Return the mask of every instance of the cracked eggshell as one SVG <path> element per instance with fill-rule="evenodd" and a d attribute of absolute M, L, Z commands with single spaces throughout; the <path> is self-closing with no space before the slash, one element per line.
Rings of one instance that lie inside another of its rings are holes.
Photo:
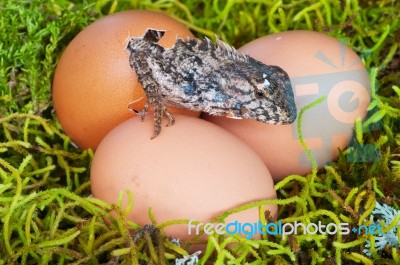
<path fill-rule="evenodd" d="M 142 36 L 147 28 L 167 30 L 165 34 L 159 43 L 165 47 L 170 47 L 174 45 L 177 37 L 185 38 L 194 36 L 185 26 L 173 19 L 163 14 L 149 11 L 132 10 L 118 13 L 101 18 L 82 30 L 69 44 L 63 53 L 56 68 L 52 89 L 53 103 L 58 117 L 65 131 L 79 147 L 96 149 L 102 138 L 115 126 L 134 115 L 128 106 L 139 111 L 143 108 L 145 101 L 145 94 L 137 79 L 135 72 L 129 66 L 129 54 L 125 49 L 128 38 Z M 178 112 L 197 117 L 200 113 L 170 108 L 172 113 Z M 132 132 L 133 138 L 136 133 Z"/>
<path fill-rule="evenodd" d="M 353 125 L 356 117 L 365 117 L 370 100 L 370 85 L 367 71 L 356 53 L 336 39 L 321 33 L 297 30 L 279 33 L 266 36 L 253 41 L 240 48 L 239 51 L 252 57 L 266 64 L 279 66 L 287 72 L 291 80 L 295 97 L 296 106 L 299 114 L 300 109 L 321 97 L 325 96 L 327 100 L 304 113 L 302 126 L 303 135 L 307 145 L 311 150 L 317 162 L 319 167 L 336 159 L 339 153 L 339 149 L 345 149 L 353 132 Z M 216 117 L 205 115 L 205 119 L 223 127 L 243 140 L 253 148 L 265 162 L 275 181 L 279 181 L 288 175 L 295 174 L 303 175 L 311 171 L 310 162 L 300 143 L 297 132 L 297 121 L 291 125 L 272 125 L 250 120 L 235 120 L 222 117 Z"/>
<path fill-rule="evenodd" d="M 158 223 L 176 219 L 190 219 L 202 222 L 207 222 L 225 211 L 249 202 L 267 199 L 276 199 L 276 193 L 273 186 L 273 181 L 265 165 L 259 156 L 249 147 L 233 135 L 212 123 L 192 117 L 175 114 L 176 122 L 172 127 L 163 127 L 160 135 L 151 141 L 154 127 L 153 121 L 140 122 L 136 119 L 129 119 L 115 128 L 103 139 L 95 153 L 91 169 L 91 186 L 93 195 L 110 203 L 116 203 L 118 199 L 118 194 L 127 190 L 132 191 L 134 198 L 134 207 L 127 217 L 140 225 L 150 224 L 147 210 L 151 207 Z M 255 223 L 259 218 L 259 211 L 257 207 L 229 216 L 226 221 L 234 221 Z M 167 235 L 183 239 L 190 238 L 187 225 L 173 225 L 166 228 Z M 270 210 L 273 217 L 277 217 L 277 205 L 267 205 L 266 209 Z M 131 135 L 135 131 L 135 138 Z M 124 200 L 126 204 L 126 193 Z"/>

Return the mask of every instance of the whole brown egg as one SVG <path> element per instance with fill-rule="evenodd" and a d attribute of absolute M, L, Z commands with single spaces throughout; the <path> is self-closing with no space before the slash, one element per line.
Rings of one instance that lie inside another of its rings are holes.
<path fill-rule="evenodd" d="M 126 190 L 132 191 L 134 199 L 133 209 L 128 213 L 127 218 L 140 225 L 150 224 L 149 209 L 151 208 L 158 223 L 181 219 L 188 219 L 197 222 L 207 223 L 224 212 L 245 204 L 261 200 L 276 200 L 276 194 L 271 176 L 262 160 L 251 148 L 236 137 L 220 127 L 201 119 L 175 114 L 176 124 L 166 129 L 157 137 L 151 140 L 154 125 L 152 120 L 141 121 L 137 119 L 130 119 L 117 126 L 103 139 L 95 153 L 90 173 L 91 189 L 95 197 L 113 204 L 117 203 L 120 195 L 124 195 L 123 208 L 127 202 Z M 258 222 L 260 218 L 259 207 L 252 207 L 243 211 L 233 213 L 226 218 L 226 223 L 236 222 L 253 224 Z M 166 227 L 165 231 L 168 235 L 182 239 L 191 239 L 196 233 L 196 229 L 188 224 L 177 224 Z M 273 219 L 277 217 L 277 204 L 262 203 Z M 132 131 L 137 132 L 136 137 L 132 137 Z M 260 232 L 253 235 L 259 238 Z M 245 236 L 244 232 L 240 235 Z"/>

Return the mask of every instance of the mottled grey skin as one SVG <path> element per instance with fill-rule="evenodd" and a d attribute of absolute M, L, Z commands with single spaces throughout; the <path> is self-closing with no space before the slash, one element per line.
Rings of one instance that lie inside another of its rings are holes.
<path fill-rule="evenodd" d="M 143 37 L 130 39 L 126 48 L 130 53 L 129 64 L 136 73 L 139 81 L 145 90 L 147 101 L 143 110 L 138 113 L 144 118 L 149 105 L 153 105 L 155 128 L 153 138 L 160 134 L 162 118 L 168 118 L 169 122 L 167 126 L 174 125 L 174 119 L 165 106 L 169 105 L 196 111 L 203 111 L 213 115 L 251 119 L 271 124 L 291 124 L 296 118 L 296 108 L 290 80 L 286 72 L 277 66 L 266 65 L 248 56 L 242 54 L 218 39 L 216 46 L 207 38 L 202 40 L 192 39 L 185 41 L 179 38 L 172 48 L 164 48 L 157 43 L 166 32 L 148 29 Z"/>

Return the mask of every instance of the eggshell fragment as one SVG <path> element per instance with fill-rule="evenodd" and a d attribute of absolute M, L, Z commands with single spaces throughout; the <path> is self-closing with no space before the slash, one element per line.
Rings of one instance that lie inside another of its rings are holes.
<path fill-rule="evenodd" d="M 129 119 L 112 130 L 103 140 L 96 151 L 91 169 L 91 186 L 93 195 L 110 203 L 116 203 L 119 193 L 128 190 L 132 191 L 134 196 L 134 207 L 127 218 L 141 225 L 150 223 L 148 211 L 151 206 L 158 224 L 173 219 L 189 219 L 202 222 L 207 222 L 225 211 L 243 204 L 259 200 L 276 198 L 276 193 L 273 187 L 273 181 L 264 163 L 252 149 L 234 136 L 221 128 L 209 122 L 188 116 L 176 115 L 176 125 L 164 129 L 156 139 L 150 140 L 153 132 L 153 121 L 147 121 L 143 123 L 135 119 Z M 259 218 L 258 208 L 251 209 L 229 216 L 226 221 L 257 222 Z M 195 231 L 189 237 L 187 225 L 173 225 L 166 228 L 167 234 L 182 239 L 187 239 L 194 235 Z M 267 205 L 266 209 L 270 210 L 272 216 L 276 219 L 277 211 L 277 205 Z"/>
<path fill-rule="evenodd" d="M 166 48 L 174 45 L 177 37 L 183 38 L 194 37 L 185 26 L 173 19 L 160 13 L 138 10 L 131 10 L 107 16 L 93 23 L 80 32 L 70 43 L 63 53 L 58 63 L 53 82 L 52 93 L 56 113 L 65 131 L 79 147 L 95 149 L 105 135 L 118 124 L 134 115 L 127 107 L 137 110 L 142 110 L 146 97 L 142 88 L 138 82 L 136 74 L 129 66 L 129 53 L 125 50 L 128 38 L 142 36 L 147 28 L 166 30 L 165 34 L 159 43 Z M 198 112 L 169 108 L 172 113 L 183 113 L 187 115 L 198 116 Z M 131 132 L 134 138 L 135 132 Z"/>
<path fill-rule="evenodd" d="M 287 72 L 291 79 L 298 113 L 301 108 L 324 96 L 327 100 L 305 112 L 302 125 L 303 136 L 307 145 L 315 157 L 319 167 L 338 158 L 339 149 L 344 149 L 348 144 L 356 117 L 365 117 L 370 99 L 369 91 L 370 85 L 367 71 L 356 53 L 336 39 L 321 33 L 300 30 L 279 33 L 266 36 L 253 41 L 238 50 L 266 64 L 279 66 Z M 235 120 L 222 117 L 214 117 L 206 115 L 206 119 L 226 129 L 246 142 L 262 157 L 276 182 L 291 174 L 305 174 L 311 171 L 310 161 L 300 143 L 297 131 L 297 121 L 291 125 L 271 125 L 249 120 Z"/>

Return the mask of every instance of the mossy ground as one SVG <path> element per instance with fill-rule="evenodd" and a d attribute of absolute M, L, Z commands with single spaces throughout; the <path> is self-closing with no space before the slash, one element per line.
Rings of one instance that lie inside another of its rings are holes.
<path fill-rule="evenodd" d="M 354 0 L 260 1 L 199 1 L 195 0 L 121 1 L 102 0 L 81 2 L 64 0 L 28 1 L 1 0 L 0 5 L 0 142 L 0 264 L 174 264 L 175 258 L 187 255 L 185 243 L 180 249 L 160 233 L 152 236 L 145 234 L 135 243 L 128 230 L 140 227 L 123 219 L 128 210 L 90 197 L 89 168 L 93 151 L 76 149 L 62 130 L 53 111 L 51 99 L 51 81 L 60 54 L 74 36 L 87 25 L 104 15 L 127 9 L 144 9 L 160 11 L 170 15 L 184 23 L 199 37 L 204 35 L 212 37 L 216 34 L 236 48 L 256 38 L 276 32 L 297 29 L 306 29 L 323 32 L 342 40 L 359 54 L 370 73 L 372 85 L 372 100 L 369 117 L 364 121 L 357 121 L 353 142 L 350 148 L 341 151 L 339 159 L 330 165 L 304 176 L 290 176 L 275 186 L 279 199 L 269 202 L 280 205 L 279 218 L 285 222 L 347 222 L 355 226 L 365 223 L 376 202 L 385 203 L 399 210 L 400 186 L 400 72 L 400 2 L 387 0 L 375 1 Z M 400 264 L 400 249 L 387 247 L 382 251 L 371 250 L 371 256 L 363 255 L 365 240 L 374 240 L 373 236 L 351 234 L 346 236 L 306 235 L 292 236 L 284 240 L 278 236 L 267 236 L 260 240 L 246 240 L 234 236 L 226 237 L 210 236 L 204 256 L 200 260 L 200 265 L 209 261 L 219 264 Z M 359 147 L 374 145 L 374 152 L 380 158 L 373 162 L 349 163 L 349 158 L 366 156 L 365 149 Z M 109 217 L 110 208 L 119 213 L 117 218 Z M 102 217 L 107 217 L 112 221 L 111 225 L 106 225 Z M 228 249 L 227 244 L 238 241 L 236 247 Z M 257 202 L 243 207 L 254 207 L 266 202 Z"/>

